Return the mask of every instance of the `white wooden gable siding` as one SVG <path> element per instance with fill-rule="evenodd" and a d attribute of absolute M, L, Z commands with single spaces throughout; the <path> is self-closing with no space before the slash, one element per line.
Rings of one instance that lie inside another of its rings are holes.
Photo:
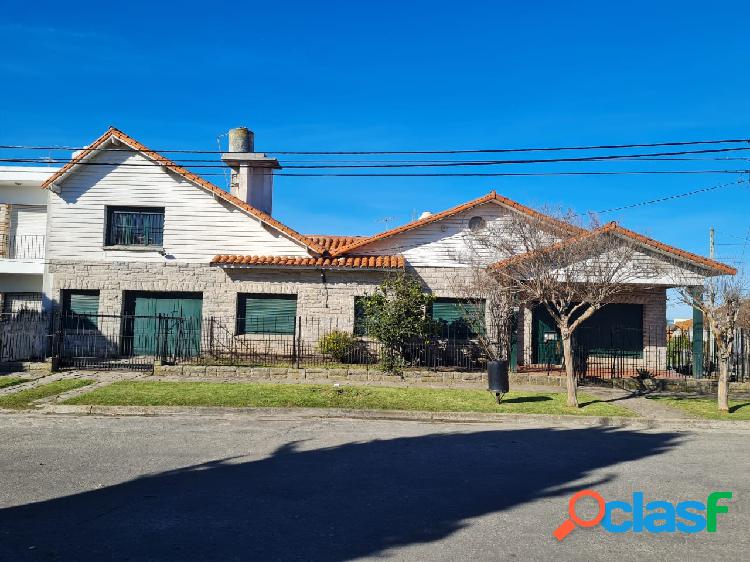
<path fill-rule="evenodd" d="M 217 254 L 242 254 L 304 256 L 309 255 L 305 247 L 230 204 L 221 200 L 202 188 L 159 166 L 151 165 L 151 161 L 135 151 L 122 151 L 99 156 L 97 160 L 115 163 L 137 164 L 141 167 L 79 166 L 62 182 L 60 194 L 50 193 L 47 257 L 51 259 L 75 259 L 101 261 L 157 261 L 172 260 L 198 262 L 208 262 Z M 164 248 L 167 258 L 154 251 L 104 250 L 106 206 L 149 206 L 165 208 L 164 233 Z"/>
<path fill-rule="evenodd" d="M 700 285 L 705 281 L 706 271 L 658 251 L 643 248 L 634 250 L 629 265 L 616 272 L 615 278 L 624 284 L 634 284 L 658 286 L 691 286 Z M 595 266 L 597 262 L 608 259 L 607 254 L 603 255 L 575 265 L 572 271 L 568 273 L 569 278 L 574 279 L 579 275 L 583 281 L 587 265 L 591 263 L 590 276 L 594 276 L 601 269 Z M 613 257 L 611 262 L 616 267 L 618 257 Z M 603 266 L 603 270 L 608 271 L 607 266 Z"/>
<path fill-rule="evenodd" d="M 468 224 L 470 219 L 475 216 L 480 216 L 485 219 L 492 232 L 503 232 L 502 223 L 508 221 L 512 211 L 496 203 L 489 202 L 444 219 L 369 244 L 354 251 L 360 254 L 403 254 L 409 264 L 416 267 L 465 267 L 472 262 L 479 249 L 472 249 L 467 246 L 467 237 L 471 235 Z M 484 263 L 493 263 L 509 256 L 496 255 L 490 251 L 483 251 L 481 258 Z"/>

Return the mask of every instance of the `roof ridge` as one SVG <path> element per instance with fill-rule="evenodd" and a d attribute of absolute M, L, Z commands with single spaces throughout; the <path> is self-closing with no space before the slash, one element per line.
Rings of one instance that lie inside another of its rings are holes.
<path fill-rule="evenodd" d="M 613 232 L 639 242 L 645 245 L 702 265 L 730 275 L 735 275 L 738 270 L 728 265 L 661 242 L 621 226 L 615 220 L 605 225 L 595 229 L 586 231 L 578 235 L 563 239 L 548 246 L 506 258 L 495 263 L 490 267 L 498 267 L 509 264 L 515 261 L 537 253 L 558 249 L 572 243 L 603 233 Z"/>
<path fill-rule="evenodd" d="M 315 252 L 321 254 L 327 252 L 324 248 L 311 240 L 262 211 L 252 206 L 198 175 L 177 164 L 155 151 L 150 149 L 132 137 L 111 125 L 105 133 L 100 136 L 90 145 L 81 151 L 64 166 L 42 183 L 42 188 L 49 188 L 58 180 L 73 169 L 79 162 L 93 153 L 103 144 L 112 138 L 116 138 L 138 152 L 142 153 L 182 177 L 252 215 Z"/>
<path fill-rule="evenodd" d="M 575 226 L 535 210 L 503 196 L 499 195 L 494 190 L 480 197 L 426 217 L 415 220 L 398 227 L 364 238 L 344 247 L 339 248 L 331 253 L 335 256 L 345 254 L 352 250 L 376 241 L 417 228 L 456 214 L 487 202 L 494 201 L 527 215 L 564 228 L 572 233 L 577 233 L 583 230 Z"/>
<path fill-rule="evenodd" d="M 614 221 L 612 230 L 627 237 L 638 241 L 645 245 L 650 246 L 665 252 L 675 254 L 687 260 L 696 262 L 715 269 L 722 271 L 727 274 L 734 275 L 737 273 L 737 269 L 721 262 L 672 246 L 621 226 Z"/>

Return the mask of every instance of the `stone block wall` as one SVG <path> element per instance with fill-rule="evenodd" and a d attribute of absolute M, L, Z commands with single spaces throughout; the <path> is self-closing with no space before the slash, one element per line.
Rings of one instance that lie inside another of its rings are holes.
<path fill-rule="evenodd" d="M 224 269 L 200 263 L 100 262 L 68 261 L 56 260 L 48 263 L 50 290 L 48 296 L 53 304 L 60 302 L 60 292 L 64 289 L 94 289 L 100 291 L 99 314 L 120 315 L 123 310 L 123 292 L 131 291 L 201 292 L 203 296 L 203 318 L 216 317 L 232 330 L 235 325 L 238 293 L 276 293 L 297 295 L 297 316 L 314 319 L 328 325 L 328 329 L 352 330 L 354 325 L 354 298 L 372 292 L 389 272 L 378 270 L 354 270 L 324 271 L 312 269 Z M 468 270 L 457 268 L 409 268 L 409 272 L 419 279 L 425 288 L 439 297 L 465 297 L 460 287 Z M 644 326 L 665 326 L 666 302 L 665 289 L 645 289 L 622 302 L 636 302 L 644 305 Z M 653 341 L 645 342 L 645 362 L 664 361 L 666 357 L 666 335 L 660 332 Z M 531 341 L 531 313 L 526 310 L 520 328 L 521 340 L 519 348 L 525 350 L 523 356 L 530 357 Z"/>
<path fill-rule="evenodd" d="M 8 203 L 2 203 L 0 206 L 0 258 L 8 257 L 9 253 L 9 238 L 11 226 L 11 218 L 12 206 Z"/>

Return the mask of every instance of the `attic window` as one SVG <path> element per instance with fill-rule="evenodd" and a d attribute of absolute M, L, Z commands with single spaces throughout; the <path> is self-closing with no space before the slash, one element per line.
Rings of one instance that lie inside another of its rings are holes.
<path fill-rule="evenodd" d="M 486 227 L 486 222 L 484 218 L 480 216 L 475 216 L 470 219 L 468 224 L 471 231 L 477 232 L 482 230 Z"/>

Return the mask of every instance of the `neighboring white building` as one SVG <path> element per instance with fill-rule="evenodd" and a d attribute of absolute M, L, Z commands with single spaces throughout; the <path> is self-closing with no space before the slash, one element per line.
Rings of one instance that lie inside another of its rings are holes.
<path fill-rule="evenodd" d="M 0 170 L 0 311 L 4 313 L 15 312 L 25 309 L 40 311 L 42 304 L 43 280 L 46 239 L 46 228 L 48 191 L 40 185 L 58 169 L 50 167 L 19 167 L 2 166 Z"/>

